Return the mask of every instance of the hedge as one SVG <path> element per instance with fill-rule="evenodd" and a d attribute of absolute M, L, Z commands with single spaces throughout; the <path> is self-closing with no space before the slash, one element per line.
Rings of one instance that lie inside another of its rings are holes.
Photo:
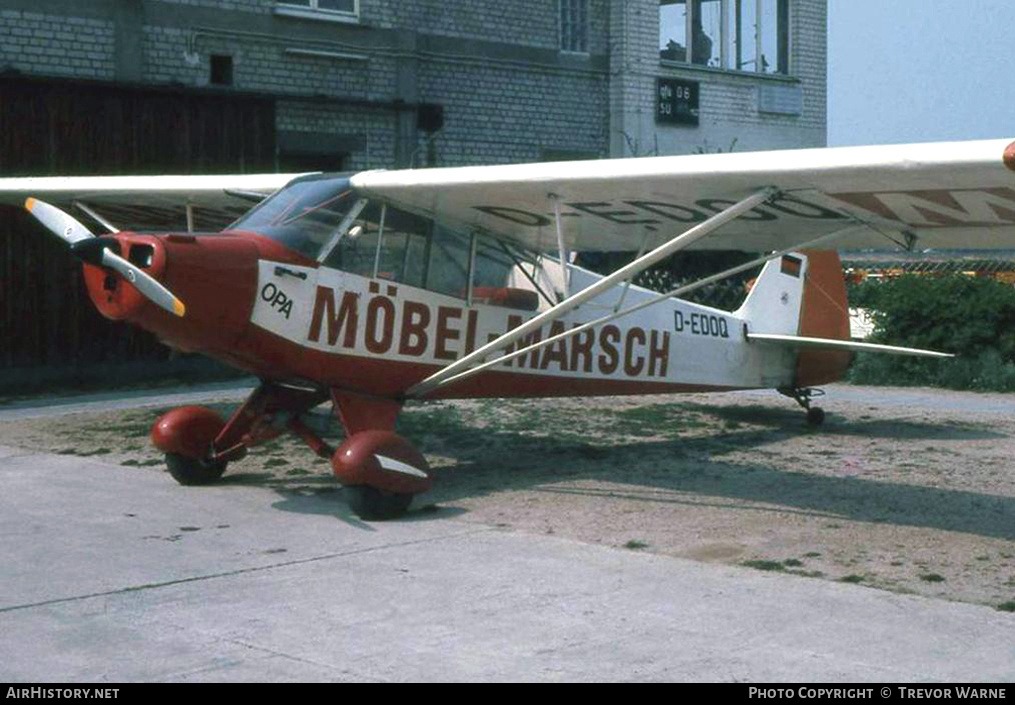
<path fill-rule="evenodd" d="M 930 349 L 957 354 L 955 359 L 941 360 L 861 353 L 857 355 L 848 377 L 849 381 L 860 384 L 928 385 L 957 389 L 1015 391 L 1015 287 L 989 278 L 977 278 L 958 273 L 938 276 L 906 275 L 884 280 L 869 279 L 850 289 L 850 306 L 868 309 L 875 326 L 870 342 Z"/>

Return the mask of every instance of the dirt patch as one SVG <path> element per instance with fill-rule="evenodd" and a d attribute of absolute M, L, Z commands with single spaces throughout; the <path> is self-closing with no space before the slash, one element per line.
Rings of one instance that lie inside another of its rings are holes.
<path fill-rule="evenodd" d="M 1015 602 L 1015 478 L 1010 467 L 1015 448 L 1015 421 L 1004 415 L 877 404 L 880 390 L 872 389 L 863 402 L 825 399 L 828 420 L 820 430 L 808 428 L 793 402 L 773 397 L 697 395 L 606 399 L 435 402 L 408 406 L 398 429 L 425 452 L 437 475 L 436 489 L 414 502 L 416 513 L 562 536 L 621 548 L 737 565 L 994 606 Z M 148 471 L 164 471 L 161 457 L 147 440 L 151 424 L 164 409 L 141 409 L 0 423 L 0 443 L 51 452 L 78 455 Z M 254 449 L 246 459 L 230 466 L 223 482 L 263 485 L 289 497 L 337 491 L 328 463 L 288 436 Z M 332 423 L 330 437 L 339 443 L 341 428 Z M 212 405 L 227 414 L 233 404 Z"/>

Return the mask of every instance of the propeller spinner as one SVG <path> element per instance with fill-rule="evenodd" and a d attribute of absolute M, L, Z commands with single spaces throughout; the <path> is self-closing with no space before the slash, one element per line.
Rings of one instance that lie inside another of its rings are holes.
<path fill-rule="evenodd" d="M 28 198 L 25 203 L 25 208 L 49 230 L 69 244 L 73 253 L 87 263 L 102 266 L 119 273 L 143 295 L 157 305 L 175 315 L 182 317 L 185 313 L 185 306 L 179 299 L 155 279 L 141 269 L 113 252 L 110 248 L 116 241 L 110 238 L 96 237 L 81 223 L 61 209 L 34 198 Z"/>

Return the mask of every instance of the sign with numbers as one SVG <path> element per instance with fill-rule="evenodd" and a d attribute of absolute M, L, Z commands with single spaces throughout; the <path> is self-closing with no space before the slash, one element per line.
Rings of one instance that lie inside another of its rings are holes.
<path fill-rule="evenodd" d="M 656 122 L 661 123 L 688 125 L 698 126 L 699 122 L 699 86 L 698 82 L 679 79 L 659 78 L 657 82 L 657 99 Z"/>

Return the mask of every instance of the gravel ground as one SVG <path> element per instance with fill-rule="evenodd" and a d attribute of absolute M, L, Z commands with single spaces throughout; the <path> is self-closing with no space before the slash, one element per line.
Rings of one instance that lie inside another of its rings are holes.
<path fill-rule="evenodd" d="M 1015 441 L 1015 400 L 1011 396 L 834 386 L 821 404 L 829 414 L 822 429 L 808 429 L 796 404 L 773 393 L 553 400 L 435 402 L 407 407 L 399 430 L 425 452 L 437 475 L 435 490 L 415 500 L 413 511 L 529 532 L 552 534 L 609 546 L 796 574 L 806 578 L 855 582 L 869 587 L 1012 609 L 1015 605 L 1015 476 L 1011 462 Z M 43 416 L 29 411 L 16 419 L 0 415 L 0 444 L 99 459 L 145 472 L 164 472 L 161 456 L 147 441 L 150 426 L 164 408 L 135 408 Z M 228 470 L 223 482 L 258 484 L 286 496 L 338 491 L 327 465 L 295 439 L 283 438 L 257 448 Z M 211 405 L 225 413 L 235 406 L 236 393 L 223 394 L 224 401 Z M 331 437 L 340 440 L 341 430 L 333 423 Z"/>

